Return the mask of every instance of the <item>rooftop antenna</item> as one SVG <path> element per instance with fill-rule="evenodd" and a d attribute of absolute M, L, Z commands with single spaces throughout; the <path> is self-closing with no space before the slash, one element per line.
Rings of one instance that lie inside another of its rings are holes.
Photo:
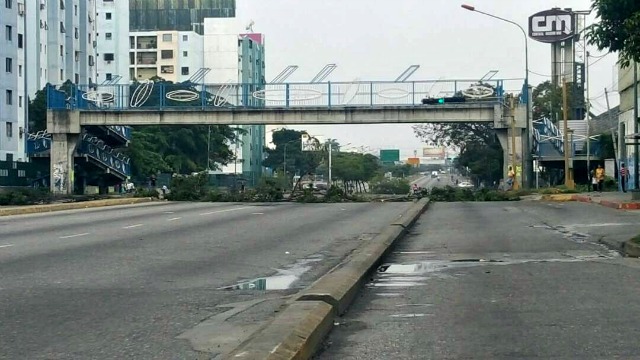
<path fill-rule="evenodd" d="M 254 20 L 250 20 L 249 24 L 246 26 L 245 30 L 246 30 L 252 33 L 254 32 L 253 27 L 255 24 Z"/>
<path fill-rule="evenodd" d="M 337 68 L 337 64 L 327 64 L 311 81 L 310 83 L 317 83 L 321 82 L 325 79 Z"/>
<path fill-rule="evenodd" d="M 274 78 L 271 82 L 272 84 L 282 83 L 290 76 L 299 68 L 298 65 L 289 65 Z"/>
<path fill-rule="evenodd" d="M 395 81 L 396 82 L 404 82 L 408 80 L 420 67 L 420 65 L 410 65 L 404 72 L 399 75 Z"/>

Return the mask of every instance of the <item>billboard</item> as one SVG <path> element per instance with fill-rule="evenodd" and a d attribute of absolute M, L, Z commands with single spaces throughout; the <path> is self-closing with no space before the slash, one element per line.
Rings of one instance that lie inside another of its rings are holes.
<path fill-rule="evenodd" d="M 380 150 L 380 161 L 386 163 L 394 163 L 399 161 L 400 159 L 400 150 L 398 149 L 388 149 L 386 150 Z"/>
<path fill-rule="evenodd" d="M 576 23 L 576 17 L 572 12 L 556 8 L 539 12 L 529 17 L 529 37 L 537 41 L 547 43 L 554 43 L 566 40 L 571 38 L 575 35 Z"/>
<path fill-rule="evenodd" d="M 444 159 L 446 156 L 446 151 L 444 147 L 427 147 L 423 148 L 423 154 L 422 156 L 426 158 L 431 158 Z"/>
<path fill-rule="evenodd" d="M 414 157 L 407 159 L 407 164 L 414 166 L 419 166 L 420 164 L 420 158 Z"/>

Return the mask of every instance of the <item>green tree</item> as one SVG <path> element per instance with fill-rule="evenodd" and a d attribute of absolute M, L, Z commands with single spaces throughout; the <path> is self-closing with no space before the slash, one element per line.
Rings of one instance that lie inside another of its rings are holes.
<path fill-rule="evenodd" d="M 563 105 L 562 92 L 561 88 L 553 85 L 551 81 L 545 81 L 534 88 L 532 96 L 533 100 L 533 119 L 535 120 L 545 118 L 552 120 L 555 123 L 562 118 Z"/>
<path fill-rule="evenodd" d="M 29 118 L 28 131 L 31 133 L 36 133 L 47 129 L 47 115 L 46 92 L 46 86 L 45 88 L 37 91 L 33 99 L 29 101 Z"/>
<path fill-rule="evenodd" d="M 592 8 L 595 12 L 599 22 L 592 25 L 587 28 L 587 36 L 589 44 L 597 46 L 599 50 L 606 50 L 619 53 L 619 61 L 622 66 L 627 67 L 631 61 L 640 62 L 640 22 L 640 3 L 636 0 L 593 0 Z"/>
<path fill-rule="evenodd" d="M 425 142 L 434 143 L 438 145 L 454 146 L 460 149 L 460 153 L 455 165 L 461 170 L 469 169 L 471 177 L 477 180 L 489 182 L 497 181 L 503 176 L 502 172 L 503 162 L 503 151 L 496 136 L 491 124 L 471 123 L 454 123 L 452 124 L 433 124 L 417 125 L 413 127 L 415 134 Z"/>
<path fill-rule="evenodd" d="M 285 170 L 285 147 L 286 149 L 286 173 L 291 177 L 296 174 L 303 174 L 314 173 L 321 161 L 323 156 L 322 151 L 302 151 L 301 145 L 302 141 L 302 135 L 307 132 L 288 129 L 282 129 L 273 132 L 272 141 L 276 148 L 266 148 L 267 156 L 263 162 L 263 166 L 276 170 Z"/>
<path fill-rule="evenodd" d="M 349 152 L 340 152 L 333 156 L 332 163 L 332 178 L 342 180 L 345 185 L 348 183 L 360 190 L 364 190 L 364 184 L 376 176 L 380 167 L 378 158 L 370 154 L 364 154 Z"/>
<path fill-rule="evenodd" d="M 136 178 L 145 177 L 158 172 L 166 172 L 184 174 L 205 170 L 209 164 L 213 168 L 219 168 L 220 164 L 225 165 L 233 159 L 233 153 L 230 149 L 228 144 L 238 141 L 235 129 L 225 125 L 194 125 L 184 126 L 164 125 L 162 126 L 134 126 L 132 133 L 132 140 L 127 150 L 127 154 L 131 157 L 132 165 L 132 175 Z M 210 142 L 208 147 L 209 136 L 210 132 Z"/>

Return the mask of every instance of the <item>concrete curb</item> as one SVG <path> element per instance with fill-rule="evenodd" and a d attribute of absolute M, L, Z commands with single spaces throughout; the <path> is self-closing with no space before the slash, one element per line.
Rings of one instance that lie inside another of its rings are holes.
<path fill-rule="evenodd" d="M 343 314 L 351 303 L 370 272 L 393 247 L 396 241 L 402 237 L 428 207 L 430 200 L 425 198 L 420 200 L 405 212 L 399 220 L 389 225 L 376 237 L 358 249 L 344 261 L 304 290 L 273 322 L 265 327 L 234 351 L 228 358 L 239 359 L 310 359 L 322 345 L 324 338 L 332 328 L 334 316 Z"/>
<path fill-rule="evenodd" d="M 42 213 L 67 210 L 81 209 L 102 207 L 111 206 L 136 204 L 154 201 L 152 198 L 124 198 L 122 199 L 109 199 L 92 201 L 56 204 L 36 205 L 5 209 L 0 209 L 0 216 L 20 215 Z"/>
<path fill-rule="evenodd" d="M 640 244 L 631 241 L 627 241 L 622 244 L 622 250 L 627 256 L 634 257 L 640 257 Z"/>
<path fill-rule="evenodd" d="M 235 359 L 309 359 L 321 345 L 324 338 L 332 328 L 335 314 L 331 305 L 321 301 L 307 301 L 303 302 L 293 302 L 278 316 L 255 336 L 251 338 L 238 349 L 230 354 L 228 358 Z"/>
<path fill-rule="evenodd" d="M 601 200 L 587 195 L 573 194 L 553 194 L 551 195 L 543 195 L 541 200 L 546 201 L 563 202 L 574 201 L 588 203 L 592 203 L 600 205 L 606 207 L 614 209 L 623 210 L 640 210 L 640 202 L 621 202 L 606 200 Z"/>

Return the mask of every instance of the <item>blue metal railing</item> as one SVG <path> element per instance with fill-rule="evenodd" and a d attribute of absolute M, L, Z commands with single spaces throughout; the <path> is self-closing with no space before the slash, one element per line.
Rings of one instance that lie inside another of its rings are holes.
<path fill-rule="evenodd" d="M 64 89 L 48 88 L 48 109 L 111 110 L 132 110 L 184 108 L 208 108 L 229 109 L 233 108 L 302 107 L 398 106 L 399 105 L 422 106 L 422 99 L 455 96 L 465 96 L 468 102 L 502 102 L 505 92 L 505 80 L 493 80 L 481 83 L 474 80 L 428 80 L 424 81 L 391 82 L 387 81 L 367 81 L 307 83 L 250 84 L 246 83 L 207 84 L 155 82 L 146 81 L 129 85 L 69 85 Z"/>
<path fill-rule="evenodd" d="M 86 156 L 99 163 L 118 175 L 125 177 L 131 175 L 131 169 L 130 158 L 112 148 L 107 145 L 100 139 L 90 134 L 84 133 L 78 147 L 78 155 Z M 51 136 L 45 132 L 41 132 L 37 134 L 30 134 L 27 140 L 27 154 L 31 156 L 51 150 Z"/>

